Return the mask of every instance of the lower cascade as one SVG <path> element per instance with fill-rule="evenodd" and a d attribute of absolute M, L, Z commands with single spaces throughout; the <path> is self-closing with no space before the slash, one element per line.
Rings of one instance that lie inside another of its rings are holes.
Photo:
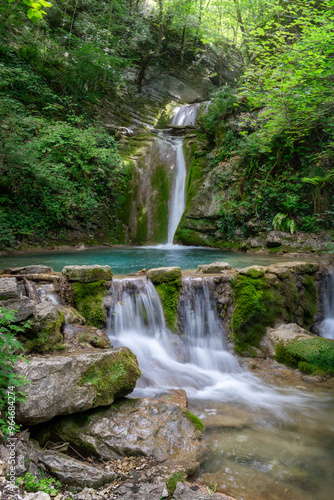
<path fill-rule="evenodd" d="M 183 278 L 183 290 L 179 303 L 180 322 L 183 336 L 175 335 L 165 327 L 163 312 L 159 297 L 152 283 L 144 277 L 136 278 L 113 279 L 112 300 L 109 317 L 108 334 L 113 346 L 128 346 L 137 356 L 142 375 L 138 382 L 133 395 L 141 397 L 151 397 L 162 393 L 171 388 L 181 388 L 185 390 L 189 398 L 242 404 L 278 412 L 282 407 L 282 403 L 294 401 L 297 405 L 306 403 L 307 397 L 292 389 L 283 391 L 267 385 L 239 365 L 236 357 L 226 349 L 226 335 L 219 320 L 210 289 L 211 278 Z"/>

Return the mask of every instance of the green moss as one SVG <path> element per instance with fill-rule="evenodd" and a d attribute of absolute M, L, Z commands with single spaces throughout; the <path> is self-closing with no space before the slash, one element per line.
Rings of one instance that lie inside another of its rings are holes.
<path fill-rule="evenodd" d="M 270 283 L 266 277 L 252 278 L 251 276 L 239 274 L 233 285 L 234 302 L 235 306 L 232 319 L 232 327 L 235 350 L 241 355 L 247 349 L 249 345 L 257 347 L 263 336 L 266 326 L 273 326 L 276 316 L 282 313 L 282 298 L 278 291 L 270 287 Z"/>
<path fill-rule="evenodd" d="M 116 362 L 111 362 L 110 358 L 104 357 L 100 359 L 90 366 L 88 370 L 82 375 L 79 386 L 90 384 L 96 388 L 96 396 L 93 407 L 107 405 L 113 402 L 114 397 L 121 397 L 127 395 L 134 389 L 136 380 L 141 374 L 137 364 L 135 356 L 128 350 L 118 353 Z"/>
<path fill-rule="evenodd" d="M 188 410 L 184 410 L 183 412 L 186 417 L 192 422 L 196 430 L 203 432 L 205 431 L 205 427 L 203 423 L 200 418 L 195 415 Z"/>
<path fill-rule="evenodd" d="M 178 320 L 178 303 L 181 290 L 181 282 L 180 278 L 176 279 L 176 280 L 158 284 L 154 285 L 161 300 L 164 312 L 167 327 L 173 332 L 177 332 Z"/>
<path fill-rule="evenodd" d="M 186 476 L 184 473 L 180 472 L 179 473 L 175 473 L 166 481 L 166 485 L 168 492 L 168 493 L 171 497 L 173 495 L 176 488 L 178 482 L 182 482 L 185 481 L 186 477 Z"/>
<path fill-rule="evenodd" d="M 106 294 L 108 286 L 106 281 L 101 280 L 96 282 L 86 283 L 76 282 L 71 285 L 72 291 L 73 291 L 74 303 L 75 308 L 84 316 L 88 325 L 99 327 L 103 326 L 105 319 L 105 314 L 103 304 L 103 300 Z"/>
<path fill-rule="evenodd" d="M 153 242 L 160 243 L 163 241 L 167 241 L 168 231 L 168 220 L 169 212 L 168 203 L 172 186 L 172 177 L 168 175 L 168 167 L 164 165 L 156 165 L 152 173 L 151 178 L 152 191 L 151 202 L 155 209 L 153 215 L 153 227 L 154 231 L 153 238 Z"/>
<path fill-rule="evenodd" d="M 312 276 L 308 275 L 303 275 L 301 278 L 303 285 L 303 293 L 301 297 L 300 305 L 302 306 L 304 318 L 303 316 L 303 324 L 307 327 L 314 323 L 314 317 L 316 313 L 317 309 L 317 290 L 314 283 Z"/>
<path fill-rule="evenodd" d="M 147 212 L 146 207 L 141 207 L 139 210 L 139 214 L 137 224 L 137 229 L 136 240 L 140 243 L 145 243 L 147 240 Z"/>
<path fill-rule="evenodd" d="M 297 339 L 293 341 L 285 346 L 281 343 L 276 346 L 276 360 L 288 366 L 297 368 L 306 373 L 310 373 L 315 374 L 320 372 L 331 375 L 334 375 L 334 344 L 333 340 L 319 337 L 308 339 Z"/>
<path fill-rule="evenodd" d="M 35 338 L 27 341 L 25 344 L 25 350 L 28 352 L 32 350 L 42 353 L 51 352 L 65 349 L 64 345 L 62 344 L 63 338 L 61 331 L 62 326 L 66 323 L 65 315 L 60 311 L 58 311 L 57 319 L 45 323 L 41 325 L 41 329 Z"/>

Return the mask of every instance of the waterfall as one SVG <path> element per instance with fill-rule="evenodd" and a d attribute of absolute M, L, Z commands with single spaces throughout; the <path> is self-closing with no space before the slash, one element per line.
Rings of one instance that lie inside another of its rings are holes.
<path fill-rule="evenodd" d="M 170 137 L 170 138 L 175 146 L 176 154 L 176 162 L 173 186 L 169 213 L 168 236 L 167 245 L 172 245 L 174 236 L 185 208 L 185 194 L 186 168 L 183 150 L 183 138 L 174 138 Z M 194 126 L 200 103 L 181 106 L 175 109 L 171 125 L 184 126 Z"/>
<path fill-rule="evenodd" d="M 54 285 L 53 283 L 51 283 L 46 284 L 36 284 L 35 286 L 38 294 L 40 298 L 41 302 L 48 301 L 53 303 L 54 304 L 58 305 L 62 305 L 63 303 L 59 295 L 55 292 Z"/>
<path fill-rule="evenodd" d="M 299 396 L 290 392 L 288 396 L 273 387 L 266 385 L 259 379 L 242 368 L 238 363 L 236 357 L 227 350 L 225 344 L 225 335 L 216 310 L 212 278 L 183 278 L 183 289 L 179 304 L 183 327 L 183 336 L 173 334 L 165 328 L 162 307 L 154 286 L 145 278 L 113 279 L 109 323 L 107 332 L 114 346 L 127 346 L 136 354 L 142 375 L 138 382 L 133 395 L 137 397 L 152 397 L 165 392 L 172 388 L 181 388 L 185 390 L 189 398 L 214 401 L 240 403 L 277 412 L 282 411 L 282 404 L 287 403 L 291 404 L 291 395 L 297 402 Z"/>
<path fill-rule="evenodd" d="M 175 139 L 176 151 L 176 165 L 171 202 L 168 229 L 168 239 L 167 244 L 171 245 L 173 243 L 173 239 L 185 208 L 185 192 L 186 170 L 185 161 L 183 151 L 183 138 Z"/>
<path fill-rule="evenodd" d="M 332 269 L 326 278 L 325 285 L 325 290 L 323 298 L 323 313 L 324 319 L 320 325 L 320 335 L 325 338 L 334 339 L 334 272 Z"/>

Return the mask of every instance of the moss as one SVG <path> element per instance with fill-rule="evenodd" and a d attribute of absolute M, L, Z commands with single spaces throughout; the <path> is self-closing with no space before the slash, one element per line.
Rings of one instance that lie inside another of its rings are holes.
<path fill-rule="evenodd" d="M 176 241 L 181 244 L 197 246 L 202 246 L 219 247 L 219 243 L 213 236 L 186 228 L 184 227 L 186 220 L 182 220 L 180 225 L 175 235 Z"/>
<path fill-rule="evenodd" d="M 139 213 L 138 217 L 137 226 L 136 240 L 140 243 L 145 243 L 147 240 L 147 222 L 148 220 L 147 215 L 147 211 L 145 206 L 144 206 L 139 209 Z"/>
<path fill-rule="evenodd" d="M 276 347 L 276 360 L 288 366 L 297 368 L 306 373 L 316 374 L 321 372 L 325 374 L 332 375 L 334 374 L 334 344 L 333 340 L 319 337 L 307 339 L 297 339 L 286 345 L 279 343 Z"/>
<path fill-rule="evenodd" d="M 58 311 L 57 319 L 47 322 L 41 325 L 41 329 L 35 338 L 27 341 L 24 347 L 27 352 L 34 350 L 41 353 L 51 352 L 65 349 L 64 345 L 62 344 L 63 338 L 61 331 L 62 326 L 66 323 L 65 315 L 60 311 Z"/>
<path fill-rule="evenodd" d="M 176 483 L 185 481 L 186 477 L 186 476 L 184 473 L 180 472 L 179 473 L 175 473 L 166 481 L 166 485 L 168 492 L 169 495 L 172 496 L 178 484 Z"/>
<path fill-rule="evenodd" d="M 106 294 L 108 286 L 107 282 L 103 280 L 87 283 L 76 282 L 71 285 L 74 299 L 74 306 L 85 318 L 88 325 L 99 327 L 103 326 L 105 319 L 105 314 L 103 304 L 103 300 Z"/>
<path fill-rule="evenodd" d="M 136 357 L 127 349 L 117 353 L 116 361 L 112 361 L 107 357 L 103 357 L 90 366 L 86 372 L 82 376 L 78 386 L 90 384 L 96 388 L 96 397 L 94 401 L 93 407 L 107 405 L 113 402 L 114 397 L 121 397 L 127 395 L 134 389 L 137 378 L 139 378 L 141 374 L 136 361 Z"/>
<path fill-rule="evenodd" d="M 301 279 L 303 286 L 303 293 L 301 297 L 300 304 L 303 310 L 303 324 L 307 327 L 314 323 L 314 317 L 317 311 L 317 300 L 318 296 L 316 287 L 313 280 L 312 276 L 308 275 L 302 275 Z"/>
<path fill-rule="evenodd" d="M 297 304 L 299 304 L 300 300 L 299 294 L 296 282 L 296 277 L 294 273 L 289 273 L 280 283 L 279 290 L 281 294 L 284 304 L 284 308 L 287 314 L 287 318 L 289 322 L 294 322 L 294 314 Z"/>
<path fill-rule="evenodd" d="M 188 410 L 184 410 L 183 412 L 186 417 L 191 421 L 194 426 L 196 430 L 203 432 L 205 431 L 205 427 L 203 423 L 200 418 L 195 415 Z"/>
<path fill-rule="evenodd" d="M 282 298 L 278 291 L 270 287 L 270 283 L 266 277 L 252 278 L 251 276 L 239 274 L 233 285 L 234 302 L 235 306 L 232 318 L 232 328 L 235 351 L 242 355 L 249 345 L 257 347 L 265 332 L 266 326 L 273 326 L 276 316 L 282 313 Z"/>
<path fill-rule="evenodd" d="M 172 178 L 168 176 L 168 167 L 164 165 L 157 165 L 151 175 L 151 181 L 152 189 L 151 202 L 155 209 L 152 215 L 153 217 L 153 227 L 154 231 L 153 238 L 153 242 L 160 243 L 163 241 L 167 241 L 168 231 L 168 226 L 169 210 L 168 203 L 172 186 Z"/>
<path fill-rule="evenodd" d="M 161 300 L 164 312 L 167 327 L 173 332 L 177 332 L 178 320 L 178 304 L 179 298 L 181 291 L 181 281 L 178 277 L 176 280 L 158 284 L 155 285 L 158 294 Z"/>

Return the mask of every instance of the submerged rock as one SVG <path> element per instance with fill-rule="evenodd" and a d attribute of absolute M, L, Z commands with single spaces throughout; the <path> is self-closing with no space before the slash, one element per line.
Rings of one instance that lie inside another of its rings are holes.
<path fill-rule="evenodd" d="M 76 415 L 60 419 L 55 425 L 54 430 L 58 436 L 85 452 L 93 453 L 104 460 L 125 456 L 153 456 L 158 459 L 165 460 L 165 459 L 186 458 L 196 459 L 206 451 L 202 441 L 204 426 L 200 420 L 189 412 L 174 405 L 146 398 L 147 399 L 125 400 L 112 405 L 105 409 L 101 409 L 81 415 Z"/>
<path fill-rule="evenodd" d="M 136 356 L 127 348 L 120 347 L 115 349 L 82 351 L 72 354 L 54 354 L 47 357 L 31 357 L 28 364 L 24 362 L 20 362 L 15 365 L 15 372 L 19 375 L 26 377 L 30 383 L 22 388 L 27 396 L 26 401 L 17 403 L 17 422 L 31 425 L 48 421 L 58 415 L 66 415 L 83 411 L 100 406 L 105 406 L 111 404 L 115 398 L 124 396 L 133 391 L 137 379 L 140 375 Z"/>
<path fill-rule="evenodd" d="M 62 271 L 63 275 L 65 275 L 69 281 L 89 283 L 102 280 L 106 281 L 110 281 L 113 275 L 110 266 L 91 265 L 87 265 L 79 266 L 75 265 L 73 266 L 65 266 Z"/>

